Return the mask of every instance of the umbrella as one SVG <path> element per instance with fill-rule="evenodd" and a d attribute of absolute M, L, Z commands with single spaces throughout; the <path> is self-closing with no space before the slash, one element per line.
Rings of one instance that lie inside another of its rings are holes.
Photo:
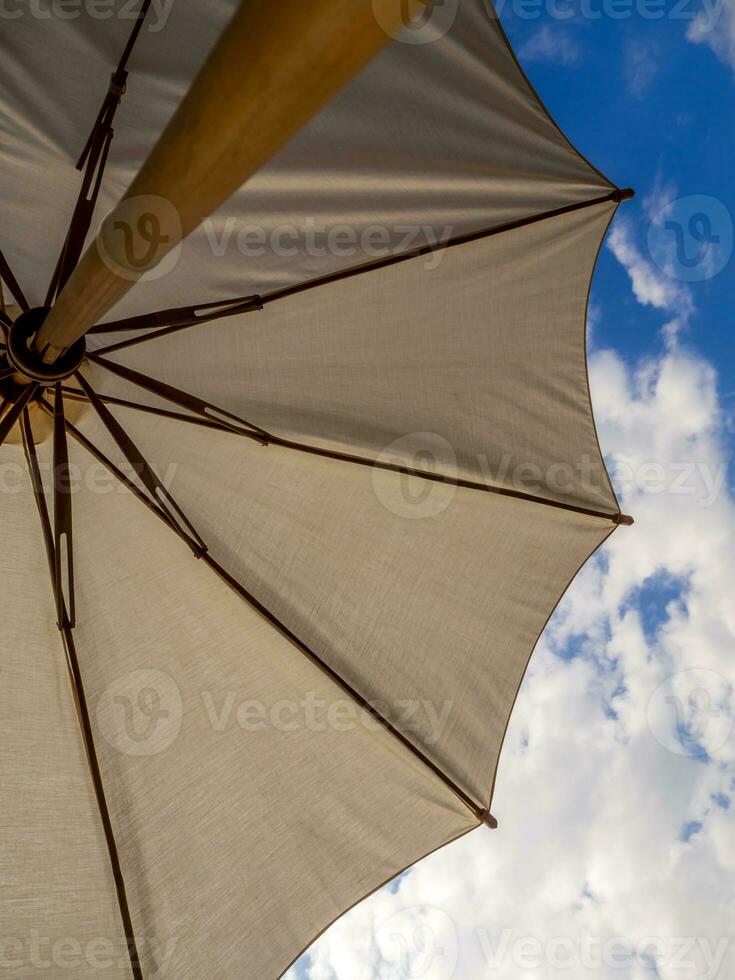
<path fill-rule="evenodd" d="M 0 863 L 6 962 L 74 977 L 260 977 L 281 975 L 332 921 L 414 862 L 476 828 L 497 826 L 491 807 L 501 746 L 525 669 L 545 624 L 577 571 L 627 517 L 622 514 L 603 461 L 591 410 L 585 344 L 587 299 L 598 250 L 620 202 L 633 195 L 604 177 L 565 138 L 524 76 L 495 14 L 482 0 L 427 6 L 380 1 L 220 3 L 113 9 L 83 3 L 62 20 L 51 7 L 19 8 L 2 59 L 2 417 L 0 421 L 2 504 L 3 847 Z"/>

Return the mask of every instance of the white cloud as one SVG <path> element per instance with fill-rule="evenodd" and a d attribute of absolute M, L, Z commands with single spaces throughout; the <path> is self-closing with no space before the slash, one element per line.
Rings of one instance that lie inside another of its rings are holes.
<path fill-rule="evenodd" d="M 644 210 L 650 221 L 655 219 L 662 210 L 675 201 L 679 195 L 678 188 L 672 179 L 665 179 L 660 171 L 657 174 L 652 188 L 642 201 Z"/>
<path fill-rule="evenodd" d="M 658 45 L 635 38 L 629 38 L 626 42 L 624 50 L 623 69 L 625 79 L 628 90 L 634 97 L 641 99 L 645 97 L 659 72 L 660 64 L 660 50 Z"/>
<path fill-rule="evenodd" d="M 711 0 L 703 8 L 689 25 L 687 32 L 687 38 L 694 43 L 703 43 L 709 45 L 718 57 L 725 63 L 735 69 L 735 2 L 731 0 Z"/>
<path fill-rule="evenodd" d="M 385 888 L 341 920 L 314 947 L 302 973 L 309 980 L 496 980 L 583 978 L 642 980 L 726 980 L 735 974 L 735 939 L 731 915 L 735 861 L 735 733 L 722 743 L 722 730 L 702 725 L 696 736 L 710 751 L 709 761 L 669 749 L 651 730 L 660 708 L 675 739 L 671 707 L 656 691 L 672 674 L 676 679 L 662 690 L 689 708 L 689 670 L 716 672 L 729 695 L 735 676 L 735 611 L 730 600 L 735 571 L 735 506 L 724 485 L 712 498 L 701 471 L 722 471 L 725 463 L 715 372 L 706 362 L 677 349 L 632 370 L 612 351 L 596 353 L 590 366 L 602 443 L 611 450 L 613 469 L 627 467 L 639 477 L 645 464 L 661 463 L 667 476 L 680 478 L 675 466 L 689 466 L 693 472 L 678 488 L 668 481 L 660 492 L 630 479 L 620 487 L 625 509 L 637 516 L 634 528 L 618 530 L 606 547 L 603 559 L 589 565 L 570 591 L 536 653 L 517 705 L 502 759 L 494 809 L 501 823 L 498 832 L 478 831 L 419 864 L 392 892 Z M 637 597 L 640 586 L 663 574 L 682 583 L 682 593 L 661 608 L 655 629 L 645 623 L 647 608 Z"/>
<path fill-rule="evenodd" d="M 596 335 L 600 324 L 602 320 L 602 308 L 592 298 L 588 306 L 587 317 L 587 328 L 588 346 L 591 348 L 594 344 Z"/>
<path fill-rule="evenodd" d="M 547 24 L 541 27 L 520 48 L 518 55 L 520 62 L 545 62 L 567 66 L 575 65 L 580 60 L 582 51 L 580 46 L 567 29 Z"/>
<path fill-rule="evenodd" d="M 516 705 L 501 762 L 494 808 L 501 829 L 478 831 L 420 863 L 393 888 L 382 890 L 343 918 L 313 948 L 298 973 L 308 980 L 526 980 L 620 980 L 727 980 L 735 975 L 735 933 L 731 917 L 735 863 L 735 603 L 735 504 L 727 479 L 727 420 L 718 400 L 716 372 L 711 364 L 673 342 L 675 331 L 695 310 L 687 288 L 660 275 L 636 246 L 630 225 L 617 224 L 608 245 L 628 272 L 636 300 L 674 318 L 663 354 L 630 367 L 613 350 L 594 353 L 590 366 L 596 417 L 623 509 L 636 517 L 635 527 L 619 530 L 576 580 L 541 640 Z M 660 185 L 647 205 L 654 212 L 668 191 Z"/>
<path fill-rule="evenodd" d="M 607 239 L 607 246 L 626 270 L 630 278 L 633 291 L 638 302 L 670 314 L 671 318 L 664 328 L 665 334 L 670 341 L 674 340 L 682 329 L 686 327 L 695 311 L 690 289 L 664 274 L 650 259 L 646 257 L 636 243 L 631 223 L 619 218 Z M 649 204 L 654 199 L 648 198 Z"/>

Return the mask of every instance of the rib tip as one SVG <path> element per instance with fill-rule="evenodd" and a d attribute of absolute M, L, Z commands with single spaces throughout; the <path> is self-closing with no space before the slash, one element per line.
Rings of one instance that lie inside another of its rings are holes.
<path fill-rule="evenodd" d="M 636 191 L 632 188 L 626 188 L 622 189 L 616 189 L 612 198 L 614 202 L 619 203 L 634 198 Z"/>
<path fill-rule="evenodd" d="M 497 819 L 488 811 L 483 811 L 479 816 L 482 823 L 488 827 L 493 830 L 497 829 L 498 825 Z"/>
<path fill-rule="evenodd" d="M 633 526 L 635 522 L 634 517 L 620 513 L 616 518 L 616 524 L 624 526 Z"/>

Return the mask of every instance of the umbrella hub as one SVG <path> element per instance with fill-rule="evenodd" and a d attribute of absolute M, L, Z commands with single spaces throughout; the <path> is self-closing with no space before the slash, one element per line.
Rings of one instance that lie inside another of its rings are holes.
<path fill-rule="evenodd" d="M 41 354 L 34 349 L 33 342 L 51 309 L 44 307 L 36 307 L 20 314 L 12 325 L 9 332 L 6 355 L 9 366 L 16 368 L 17 373 L 12 380 L 21 386 L 31 382 L 36 382 L 48 386 L 67 379 L 79 369 L 84 359 L 86 351 L 85 338 L 81 338 L 52 364 L 43 363 Z"/>
<path fill-rule="evenodd" d="M 36 395 L 27 405 L 34 442 L 41 443 L 51 436 L 52 428 L 51 420 L 38 402 L 57 381 L 63 381 L 81 367 L 85 354 L 85 347 L 83 339 L 67 352 L 53 365 L 44 364 L 39 355 L 33 348 L 33 339 L 49 311 L 44 308 L 37 308 L 18 314 L 8 332 L 6 351 L 0 350 L 0 422 L 27 390 L 29 384 L 36 383 L 40 386 Z M 71 421 L 77 421 L 87 408 L 83 402 L 65 400 L 66 417 Z M 16 424 L 4 440 L 7 444 L 19 444 L 21 440 L 20 426 Z M 13 315 L 12 308 L 6 308 L 6 313 Z"/>

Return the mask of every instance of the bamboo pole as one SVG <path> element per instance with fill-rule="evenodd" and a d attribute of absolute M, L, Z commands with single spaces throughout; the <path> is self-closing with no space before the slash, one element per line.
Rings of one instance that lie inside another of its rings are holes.
<path fill-rule="evenodd" d="M 147 272 L 151 270 L 184 238 L 283 147 L 399 30 L 407 13 L 414 14 L 424 7 L 420 0 L 272 0 L 244 0 L 126 194 L 105 221 L 95 239 L 68 280 L 34 342 L 46 363 L 52 363 L 90 328 Z"/>

